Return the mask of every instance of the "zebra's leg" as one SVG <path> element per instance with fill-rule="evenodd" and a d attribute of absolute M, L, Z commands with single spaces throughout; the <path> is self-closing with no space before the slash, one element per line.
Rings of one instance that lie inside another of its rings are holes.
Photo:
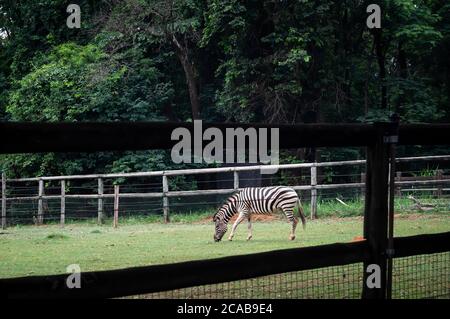
<path fill-rule="evenodd" d="M 295 233 L 296 227 L 298 223 L 298 219 L 294 216 L 293 211 L 289 210 L 285 210 L 284 212 L 286 216 L 291 223 L 292 226 L 291 231 L 289 238 L 290 240 L 294 240 L 296 238 Z"/>
<path fill-rule="evenodd" d="M 252 237 L 252 229 L 251 216 L 249 213 L 248 218 L 248 234 L 247 241 L 251 239 Z"/>
<path fill-rule="evenodd" d="M 233 225 L 232 228 L 231 232 L 228 239 L 231 241 L 233 239 L 235 231 L 237 227 L 242 221 L 245 217 L 245 214 L 241 212 Z"/>
<path fill-rule="evenodd" d="M 293 217 L 291 222 L 292 224 L 291 234 L 290 234 L 289 238 L 290 240 L 294 240 L 296 238 L 295 233 L 296 227 L 298 223 L 298 219 L 295 217 Z"/>

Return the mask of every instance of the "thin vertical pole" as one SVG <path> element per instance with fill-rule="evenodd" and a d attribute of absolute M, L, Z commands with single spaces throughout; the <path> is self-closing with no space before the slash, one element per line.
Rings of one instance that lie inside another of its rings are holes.
<path fill-rule="evenodd" d="M 313 163 L 313 166 L 311 166 L 311 200 L 310 204 L 311 208 L 311 219 L 313 219 L 317 218 L 317 191 L 316 187 L 317 183 L 317 168 L 316 163 Z"/>
<path fill-rule="evenodd" d="M 103 180 L 102 178 L 98 178 L 98 196 L 99 194 L 98 201 L 98 223 L 100 226 L 103 222 L 103 216 L 104 206 L 103 201 L 104 187 Z"/>
<path fill-rule="evenodd" d="M 1 225 L 2 229 L 6 229 L 6 176 L 4 172 L 2 174 L 1 188 L 2 192 L 2 199 L 1 201 L 2 205 L 1 212 Z"/>
<path fill-rule="evenodd" d="M 239 173 L 236 171 L 232 172 L 234 173 L 234 187 L 233 185 L 234 190 L 237 190 L 239 187 Z"/>
<path fill-rule="evenodd" d="M 401 197 L 401 184 L 399 184 L 398 187 L 394 188 L 396 189 L 396 193 L 398 197 Z M 396 172 L 396 181 L 401 181 L 402 179 L 402 172 L 398 171 L 400 172 Z M 395 183 L 394 184 L 395 186 Z"/>
<path fill-rule="evenodd" d="M 114 185 L 114 210 L 113 227 L 116 228 L 117 228 L 118 224 L 119 204 L 119 185 Z"/>
<path fill-rule="evenodd" d="M 65 180 L 61 180 L 61 208 L 60 225 L 62 227 L 64 227 L 65 221 Z"/>
<path fill-rule="evenodd" d="M 392 273 L 394 250 L 394 244 L 393 240 L 394 232 L 394 207 L 395 185 L 395 144 L 391 143 L 390 146 L 390 163 L 389 186 L 389 203 L 388 207 L 389 211 L 388 220 L 388 245 L 386 254 L 388 258 L 387 263 L 387 274 L 386 295 L 387 299 L 392 299 Z"/>
<path fill-rule="evenodd" d="M 38 225 L 42 225 L 43 223 L 43 198 L 42 198 L 44 191 L 44 181 L 41 179 L 39 179 L 38 190 L 38 210 L 37 223 Z"/>
<path fill-rule="evenodd" d="M 387 139 L 385 136 L 385 143 L 389 143 L 389 194 L 388 201 L 389 199 L 388 210 L 388 241 L 386 253 L 387 259 L 387 267 L 386 290 L 386 299 L 392 299 L 392 283 L 393 261 L 395 252 L 394 247 L 394 207 L 395 199 L 396 155 L 396 145 L 398 141 L 399 116 L 393 115 L 391 125 L 390 125 Z"/>
<path fill-rule="evenodd" d="M 442 195 L 442 184 L 438 184 L 437 186 L 437 190 L 435 194 L 439 199 Z M 435 179 L 436 178 L 438 180 L 442 180 L 443 178 L 443 171 L 442 169 L 438 169 L 436 173 Z"/>
<path fill-rule="evenodd" d="M 364 172 L 362 172 L 361 175 L 361 183 L 363 183 L 365 185 L 366 181 L 366 176 Z M 363 197 L 365 193 L 365 187 L 366 186 L 362 186 L 361 189 L 361 197 Z"/>
<path fill-rule="evenodd" d="M 169 211 L 169 200 L 166 194 L 169 190 L 168 180 L 166 175 L 164 175 L 162 176 L 163 196 L 163 209 L 164 221 L 165 223 L 169 223 L 170 222 Z"/>

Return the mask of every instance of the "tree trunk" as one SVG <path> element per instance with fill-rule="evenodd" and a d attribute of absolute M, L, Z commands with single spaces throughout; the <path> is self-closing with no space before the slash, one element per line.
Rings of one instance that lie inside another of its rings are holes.
<path fill-rule="evenodd" d="M 398 56 L 397 56 L 399 68 L 399 74 L 400 78 L 405 79 L 407 78 L 407 63 L 406 54 L 403 48 L 402 42 L 401 41 L 398 45 Z M 400 93 L 396 104 L 395 111 L 398 114 L 400 114 L 405 99 L 405 95 L 402 87 L 402 92 Z"/>
<path fill-rule="evenodd" d="M 189 59 L 188 53 L 187 46 L 182 46 L 176 38 L 177 37 L 173 36 L 172 40 L 175 46 L 177 55 L 179 59 L 185 73 L 186 80 L 188 88 L 191 106 L 192 114 L 192 120 L 200 119 L 200 106 L 198 88 L 198 84 L 195 67 Z"/>
<path fill-rule="evenodd" d="M 368 73 L 366 76 L 364 88 L 364 115 L 366 116 L 368 115 L 369 107 L 368 94 L 369 78 L 368 80 L 369 76 Z"/>
<path fill-rule="evenodd" d="M 379 76 L 381 84 L 381 109 L 387 109 L 387 89 L 385 81 L 386 76 L 385 61 L 385 55 L 383 51 L 382 34 L 380 29 L 373 29 L 373 35 L 374 39 L 375 51 L 379 68 Z"/>

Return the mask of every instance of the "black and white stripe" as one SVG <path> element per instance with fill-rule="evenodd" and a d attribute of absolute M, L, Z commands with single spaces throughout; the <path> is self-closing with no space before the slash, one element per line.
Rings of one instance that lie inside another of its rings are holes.
<path fill-rule="evenodd" d="M 295 229 L 298 221 L 294 214 L 294 208 L 298 203 L 299 213 L 303 226 L 305 225 L 305 219 L 300 201 L 295 190 L 289 187 L 281 186 L 275 187 L 249 188 L 243 189 L 230 197 L 214 216 L 214 221 L 216 225 L 216 232 L 214 238 L 217 242 L 221 239 L 227 230 L 227 224 L 233 215 L 239 214 L 238 218 L 234 224 L 229 239 L 231 240 L 237 226 L 243 219 L 247 218 L 249 225 L 249 235 L 248 239 L 252 238 L 251 227 L 251 214 L 271 214 L 279 210 L 281 210 L 292 224 L 292 229 L 290 239 L 295 239 Z"/>

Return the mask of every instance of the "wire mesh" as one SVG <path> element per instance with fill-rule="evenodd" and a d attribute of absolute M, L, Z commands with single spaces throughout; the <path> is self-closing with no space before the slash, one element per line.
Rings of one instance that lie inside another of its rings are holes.
<path fill-rule="evenodd" d="M 396 190 L 396 210 L 411 212 L 422 211 L 447 212 L 450 206 L 448 199 L 450 195 L 445 188 L 449 183 L 440 183 L 427 185 L 403 185 Z M 364 207 L 364 186 L 354 186 L 350 188 L 317 189 L 317 218 L 332 215 L 340 217 L 362 215 Z M 8 225 L 34 223 L 37 214 L 38 202 L 35 198 L 38 196 L 38 183 L 34 181 L 7 181 L 7 199 L 6 220 Z M 91 219 L 96 221 L 99 204 L 96 198 L 74 198 L 69 195 L 94 195 L 98 193 L 98 180 L 94 179 L 70 180 L 66 181 L 66 194 L 65 205 L 66 222 Z M 239 187 L 284 185 L 289 186 L 310 185 L 310 168 L 280 170 L 277 174 L 268 176 L 253 172 L 239 172 Z M 234 188 L 234 178 L 231 172 L 180 176 L 169 176 L 169 191 L 230 189 Z M 169 215 L 182 215 L 196 213 L 214 213 L 229 195 L 202 194 L 201 196 L 194 195 L 186 197 L 169 197 Z M 120 183 L 120 194 L 162 192 L 162 177 L 128 177 L 119 179 L 107 178 L 103 180 L 103 193 L 112 196 L 115 183 Z M 163 205 L 162 198 L 142 198 L 120 197 L 119 218 L 140 216 L 163 220 Z M 319 184 L 348 183 L 362 182 L 364 178 L 361 174 L 364 170 L 364 165 L 346 167 L 342 166 L 320 168 L 317 178 Z M 426 166 L 426 170 L 421 166 L 411 170 L 402 169 L 403 179 L 447 178 L 448 171 L 439 167 L 439 177 L 437 167 Z M 59 199 L 43 200 L 44 222 L 59 221 L 61 211 Z M 44 195 L 58 196 L 61 192 L 60 180 L 44 182 Z M 103 203 L 103 216 L 108 217 L 113 215 L 113 200 L 104 198 Z M 311 191 L 298 191 L 306 210 L 310 210 Z M 410 196 L 430 206 L 423 208 L 414 204 Z"/>
<path fill-rule="evenodd" d="M 160 299 L 351 299 L 360 298 L 362 285 L 363 263 L 356 263 L 347 265 L 327 267 L 309 270 L 299 271 L 277 274 L 242 280 L 209 285 L 205 285 L 136 296 L 133 298 Z"/>
<path fill-rule="evenodd" d="M 361 298 L 363 279 L 363 263 L 357 263 L 348 265 L 327 267 L 308 270 L 283 273 L 243 280 L 184 288 L 143 295 L 132 296 L 131 298 L 162 299 L 357 299 Z M 450 252 L 413 256 L 393 259 L 393 280 L 392 299 L 450 298 Z"/>
<path fill-rule="evenodd" d="M 436 254 L 420 255 L 394 259 L 393 264 L 393 271 L 392 298 L 397 299 L 447 298 L 450 298 L 450 252 L 446 252 Z"/>
<path fill-rule="evenodd" d="M 317 200 L 317 217 L 333 216 L 342 217 L 363 215 L 364 207 L 364 198 L 357 189 L 346 189 L 342 190 L 319 190 Z M 213 214 L 225 201 L 230 195 L 209 194 L 211 195 L 180 197 L 170 197 L 168 201 L 170 215 Z M 416 195 L 412 200 L 406 196 L 396 196 L 395 205 L 395 212 L 418 213 L 424 212 L 437 213 L 445 213 L 449 211 L 449 197 L 445 195 L 435 196 L 429 195 L 425 196 Z M 157 217 L 163 220 L 163 203 L 162 198 L 125 198 L 120 198 L 119 209 L 119 218 L 136 217 L 145 217 L 152 216 L 152 220 Z M 38 211 L 38 198 L 27 199 L 11 199 L 7 201 L 6 210 L 6 219 L 8 225 L 33 223 Z M 74 198 L 66 197 L 65 202 L 65 208 L 66 222 L 89 219 L 96 220 L 99 206 L 97 198 Z M 43 210 L 44 222 L 56 221 L 60 219 L 61 209 L 61 201 L 58 197 L 51 199 L 43 199 Z M 103 214 L 106 219 L 113 215 L 114 206 L 113 197 L 103 198 Z M 299 195 L 307 215 L 311 211 L 309 191 L 300 191 Z M 419 201 L 420 205 L 414 202 Z"/>

